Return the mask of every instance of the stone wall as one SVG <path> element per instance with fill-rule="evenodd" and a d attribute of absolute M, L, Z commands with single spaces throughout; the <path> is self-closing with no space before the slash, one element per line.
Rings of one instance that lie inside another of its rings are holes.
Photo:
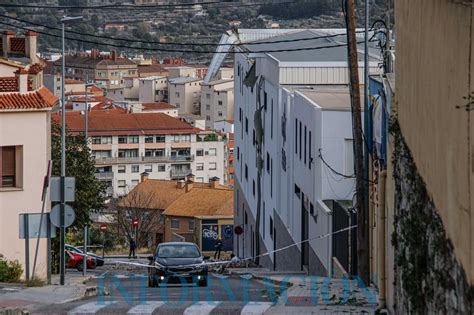
<path fill-rule="evenodd" d="M 393 173 L 395 184 L 395 223 L 392 241 L 395 251 L 395 309 L 397 314 L 474 314 L 474 288 L 469 285 L 465 272 L 455 255 L 452 241 L 448 239 L 439 213 L 414 162 L 410 151 L 400 131 L 398 124 L 395 120 L 391 127 L 391 132 L 394 138 Z M 469 240 L 468 234 L 465 241 Z"/>

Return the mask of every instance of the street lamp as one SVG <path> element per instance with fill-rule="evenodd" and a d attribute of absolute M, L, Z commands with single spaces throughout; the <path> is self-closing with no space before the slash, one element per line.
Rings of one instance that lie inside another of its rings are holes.
<path fill-rule="evenodd" d="M 88 80 L 88 75 L 86 75 L 85 92 L 85 134 L 86 146 L 88 143 L 88 113 L 89 109 L 88 98 L 88 88 L 93 86 L 94 84 Z"/>
<path fill-rule="evenodd" d="M 65 284 L 65 226 L 64 228 L 65 220 L 65 187 L 66 165 L 65 155 L 66 151 L 66 136 L 65 93 L 65 35 L 64 37 L 65 29 L 65 23 L 70 21 L 82 19 L 82 15 L 77 17 L 63 17 L 60 21 L 62 24 L 62 80 L 61 103 L 62 117 L 61 140 L 61 174 L 60 178 L 61 182 L 61 192 L 60 215 L 60 284 L 63 285 Z"/>

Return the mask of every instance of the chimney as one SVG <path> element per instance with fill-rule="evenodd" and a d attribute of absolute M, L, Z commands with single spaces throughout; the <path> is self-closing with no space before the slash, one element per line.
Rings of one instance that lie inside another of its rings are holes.
<path fill-rule="evenodd" d="M 210 187 L 215 189 L 218 188 L 220 178 L 213 176 L 215 177 L 210 178 L 209 181 Z"/>
<path fill-rule="evenodd" d="M 28 71 L 24 69 L 18 69 L 15 73 L 16 79 L 17 77 L 18 86 L 18 90 L 20 93 L 24 93 L 28 92 Z"/>
<path fill-rule="evenodd" d="M 142 183 L 147 181 L 149 177 L 149 173 L 145 172 L 144 172 L 140 174 L 141 178 L 141 181 Z"/>
<path fill-rule="evenodd" d="M 189 180 L 187 180 L 185 184 L 185 189 L 186 193 L 191 191 L 193 187 L 193 181 Z"/>
<path fill-rule="evenodd" d="M 115 50 L 112 50 L 111 53 L 111 57 L 113 61 L 116 61 L 117 59 L 117 55 Z"/>
<path fill-rule="evenodd" d="M 195 175 L 191 173 L 190 173 L 186 175 L 186 180 L 194 181 L 195 179 Z"/>
<path fill-rule="evenodd" d="M 37 62 L 38 61 L 37 52 L 37 33 L 32 31 L 27 31 L 25 34 L 25 56 L 29 58 L 30 59 L 30 63 L 33 64 Z"/>
<path fill-rule="evenodd" d="M 177 188 L 180 189 L 184 188 L 185 186 L 185 181 L 183 180 L 178 180 L 177 183 Z"/>
<path fill-rule="evenodd" d="M 3 56 L 4 58 L 8 58 L 8 54 L 10 51 L 10 40 L 15 34 L 15 32 L 11 31 L 4 31 L 2 35 L 2 44 Z"/>

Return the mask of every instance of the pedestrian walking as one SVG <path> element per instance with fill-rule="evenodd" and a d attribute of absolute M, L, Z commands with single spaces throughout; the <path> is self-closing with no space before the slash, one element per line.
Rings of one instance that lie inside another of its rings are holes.
<path fill-rule="evenodd" d="M 221 239 L 219 238 L 218 238 L 215 243 L 214 248 L 215 246 L 215 251 L 214 258 L 215 260 L 217 256 L 217 259 L 220 259 L 221 252 L 223 244 L 222 243 Z"/>
<path fill-rule="evenodd" d="M 131 257 L 136 258 L 135 249 L 136 251 L 136 243 L 134 239 L 132 238 L 130 238 L 129 245 L 129 260 Z"/>

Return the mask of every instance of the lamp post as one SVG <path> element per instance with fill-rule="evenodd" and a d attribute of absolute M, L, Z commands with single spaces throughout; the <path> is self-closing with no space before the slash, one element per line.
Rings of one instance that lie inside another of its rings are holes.
<path fill-rule="evenodd" d="M 88 143 L 88 113 L 89 109 L 88 98 L 88 87 L 90 87 L 94 85 L 93 83 L 89 83 L 88 76 L 89 75 L 86 75 L 85 92 L 85 140 L 87 145 Z"/>
<path fill-rule="evenodd" d="M 60 285 L 65 285 L 65 226 L 64 228 L 65 220 L 65 187 L 66 165 L 65 155 L 66 151 L 66 134 L 65 95 L 65 35 L 64 37 L 65 29 L 65 23 L 69 21 L 82 19 L 82 15 L 78 17 L 65 17 L 60 20 L 62 24 L 62 79 L 61 86 L 62 84 L 61 99 L 62 122 L 61 135 L 61 174 L 60 178 L 61 182 L 61 192 L 60 215 Z"/>

